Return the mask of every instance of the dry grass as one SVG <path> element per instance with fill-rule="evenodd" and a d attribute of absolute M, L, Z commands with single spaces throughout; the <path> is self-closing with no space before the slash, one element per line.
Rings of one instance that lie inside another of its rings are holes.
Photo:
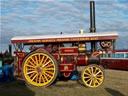
<path fill-rule="evenodd" d="M 128 71 L 112 70 L 105 70 L 106 72 L 106 77 L 105 81 L 103 85 L 97 88 L 91 89 L 93 88 L 87 88 L 79 84 L 75 81 L 69 81 L 67 82 L 59 81 L 55 84 L 49 87 L 45 88 L 43 88 L 31 87 L 25 84 L 24 81 L 18 80 L 14 81 L 10 83 L 0 83 L 0 96 L 128 96 Z"/>

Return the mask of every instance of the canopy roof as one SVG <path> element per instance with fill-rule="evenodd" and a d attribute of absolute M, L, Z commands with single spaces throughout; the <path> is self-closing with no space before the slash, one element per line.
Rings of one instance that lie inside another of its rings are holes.
<path fill-rule="evenodd" d="M 97 40 L 95 41 L 99 40 L 97 41 L 102 40 L 113 40 L 118 38 L 118 36 L 117 32 L 101 32 L 97 33 L 91 33 L 75 34 L 66 34 L 52 35 L 48 35 L 32 36 L 17 36 L 12 38 L 11 41 L 13 43 L 22 43 L 26 44 L 35 43 L 44 43 L 59 42 L 68 42 L 83 41 L 93 41 Z"/>

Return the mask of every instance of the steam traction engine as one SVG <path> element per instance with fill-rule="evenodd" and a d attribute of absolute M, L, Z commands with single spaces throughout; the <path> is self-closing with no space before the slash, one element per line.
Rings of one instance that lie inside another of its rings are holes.
<path fill-rule="evenodd" d="M 45 87 L 50 85 L 57 79 L 61 77 L 67 78 L 71 77 L 73 72 L 77 71 L 77 66 L 86 66 L 84 70 L 82 72 L 80 77 L 84 84 L 89 87 L 94 88 L 98 87 L 99 86 L 103 83 L 105 74 L 103 68 L 99 65 L 100 61 L 100 55 L 106 53 L 113 52 L 115 48 L 115 42 L 118 36 L 119 35 L 115 32 L 109 32 L 95 33 L 94 6 L 94 2 L 90 2 L 91 12 L 91 24 L 90 33 L 76 34 L 67 34 L 53 35 L 33 36 L 23 36 L 13 37 L 11 41 L 16 49 L 15 53 L 18 57 L 18 74 L 19 76 L 23 76 L 26 82 L 32 85 L 37 86 L 41 86 Z M 23 46 L 29 46 L 29 52 L 26 47 L 23 48 Z M 88 45 L 90 44 L 90 50 L 88 46 Z M 23 51 L 26 50 L 27 52 Z"/>

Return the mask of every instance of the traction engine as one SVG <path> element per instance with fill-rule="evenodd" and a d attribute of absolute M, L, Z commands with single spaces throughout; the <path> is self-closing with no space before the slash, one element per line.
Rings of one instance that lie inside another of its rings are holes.
<path fill-rule="evenodd" d="M 76 80 L 77 79 L 81 79 L 82 80 L 84 85 L 88 87 L 95 88 L 99 86 L 103 83 L 105 74 L 103 68 L 99 65 L 100 63 L 100 55 L 107 53 L 114 52 L 116 39 L 118 38 L 118 34 L 115 32 L 103 32 L 95 33 L 96 30 L 95 25 L 95 10 L 94 1 L 90 1 L 90 8 L 91 12 L 90 14 L 91 22 L 90 33 L 84 33 L 80 31 L 81 34 L 65 34 L 53 35 L 33 36 L 21 36 L 13 37 L 11 41 L 13 44 L 15 49 L 15 53 L 18 57 L 18 75 L 24 78 L 26 82 L 34 86 L 41 86 L 46 87 L 52 84 L 57 80 L 59 80 L 62 78 L 68 80 L 74 80 L 74 76 Z M 77 70 L 77 66 L 85 66 L 83 71 L 81 72 L 81 76 L 79 76 Z M 27 52 L 23 51 L 26 50 Z"/>

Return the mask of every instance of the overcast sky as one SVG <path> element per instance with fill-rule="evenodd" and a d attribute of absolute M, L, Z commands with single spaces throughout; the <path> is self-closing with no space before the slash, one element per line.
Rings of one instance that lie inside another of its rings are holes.
<path fill-rule="evenodd" d="M 0 51 L 2 50 L 3 51 L 7 49 L 9 43 L 10 45 L 11 43 L 11 38 L 15 36 L 28 35 L 33 35 L 54 34 L 60 34 L 60 32 L 62 32 L 66 34 L 73 33 L 78 33 L 80 29 L 84 29 L 86 31 L 84 32 L 89 32 L 90 24 L 90 18 L 89 1 L 91 0 L 0 0 L 0 37 Z M 128 0 L 94 0 L 96 4 L 95 3 L 96 11 L 96 26 L 97 32 L 101 32 L 110 31 L 108 32 L 117 31 L 119 34 L 119 38 L 117 41 L 116 49 L 128 49 Z"/>

